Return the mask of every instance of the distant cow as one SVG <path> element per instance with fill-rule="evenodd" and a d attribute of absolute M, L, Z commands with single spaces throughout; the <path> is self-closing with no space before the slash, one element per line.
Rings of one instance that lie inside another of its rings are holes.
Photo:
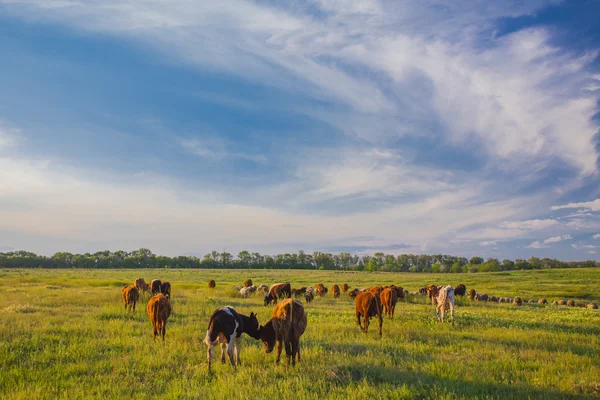
<path fill-rule="evenodd" d="M 469 292 L 469 296 L 470 300 L 475 300 L 477 293 L 474 289 L 471 289 Z"/>
<path fill-rule="evenodd" d="M 267 293 L 269 289 L 269 286 L 265 284 L 262 284 L 256 289 L 260 292 Z"/>
<path fill-rule="evenodd" d="M 161 293 L 159 293 L 150 299 L 147 305 L 147 312 L 153 326 L 154 340 L 155 340 L 157 336 L 162 335 L 163 343 L 165 339 L 166 327 L 167 320 L 171 313 L 171 306 L 169 300 Z"/>
<path fill-rule="evenodd" d="M 240 294 L 243 298 L 247 298 L 257 290 L 256 286 L 252 285 L 252 286 L 245 287 L 240 289 Z"/>
<path fill-rule="evenodd" d="M 264 305 L 266 306 L 273 302 L 277 305 L 277 298 L 291 298 L 291 288 L 290 283 L 279 283 L 273 285 L 269 288 L 269 292 L 265 296 L 264 301 Z"/>
<path fill-rule="evenodd" d="M 390 285 L 388 286 L 386 286 L 385 289 L 389 288 L 395 291 L 398 299 L 404 299 L 406 294 L 404 288 L 400 286 Z"/>
<path fill-rule="evenodd" d="M 423 287 L 418 290 L 420 291 L 418 291 L 421 296 L 425 296 L 427 293 L 427 288 L 425 287 Z"/>
<path fill-rule="evenodd" d="M 361 290 L 357 288 L 354 289 L 349 292 L 349 297 L 353 299 L 355 299 L 357 295 Z"/>
<path fill-rule="evenodd" d="M 383 290 L 384 289 L 383 286 L 374 286 L 376 287 L 371 287 L 366 290 L 376 295 L 380 295 L 380 294 Z"/>
<path fill-rule="evenodd" d="M 344 283 L 341 285 L 341 289 L 342 293 L 346 293 L 347 292 L 349 288 L 347 284 L 348 283 Z"/>
<path fill-rule="evenodd" d="M 437 302 L 437 297 L 439 293 L 439 291 L 441 287 L 439 286 L 434 285 L 430 285 L 426 287 L 427 296 L 432 300 L 432 304 L 435 305 Z"/>
<path fill-rule="evenodd" d="M 171 292 L 171 286 L 170 282 L 166 281 L 161 283 L 161 293 L 170 300 Z"/>
<path fill-rule="evenodd" d="M 322 297 L 323 296 L 327 294 L 328 290 L 322 283 L 320 283 L 316 285 L 316 291 L 318 295 Z"/>
<path fill-rule="evenodd" d="M 307 304 L 312 302 L 314 300 L 314 296 L 312 290 L 311 292 L 307 292 L 304 294 L 305 300 Z"/>
<path fill-rule="evenodd" d="M 125 306 L 125 310 L 129 310 L 135 312 L 135 308 L 137 301 L 139 298 L 139 292 L 135 285 L 131 285 L 129 286 L 124 286 L 122 289 L 122 296 Z"/>
<path fill-rule="evenodd" d="M 221 362 L 225 364 L 225 347 L 231 364 L 234 369 L 241 363 L 240 356 L 241 334 L 245 333 L 256 340 L 260 339 L 259 324 L 256 315 L 252 312 L 249 317 L 238 313 L 231 306 L 228 306 L 215 310 L 210 319 L 204 342 L 208 347 L 207 353 L 208 369 L 210 368 L 214 352 L 214 346 L 219 342 L 221 347 Z"/>
<path fill-rule="evenodd" d="M 247 279 L 243 282 L 243 286 L 246 287 L 254 286 L 253 285 L 252 279 Z"/>
<path fill-rule="evenodd" d="M 140 277 L 139 277 L 134 281 L 134 285 L 138 290 L 138 292 L 144 291 L 148 291 L 150 290 L 150 286 L 146 283 L 144 279 Z"/>
<path fill-rule="evenodd" d="M 334 284 L 331 289 L 332 293 L 334 298 L 339 298 L 340 296 L 340 287 L 336 284 Z"/>
<path fill-rule="evenodd" d="M 380 295 L 381 302 L 384 308 L 386 315 L 393 319 L 395 308 L 398 298 L 398 291 L 394 288 L 390 287 L 383 290 Z"/>
<path fill-rule="evenodd" d="M 279 363 L 283 345 L 285 348 L 287 361 L 289 366 L 290 362 L 295 366 L 296 360 L 300 361 L 300 346 L 299 341 L 300 337 L 304 332 L 307 326 L 307 320 L 302 303 L 298 300 L 287 299 L 276 305 L 273 311 L 272 317 L 265 325 L 260 327 L 260 337 L 264 344 L 267 353 L 271 353 L 277 341 L 277 352 L 276 363 Z"/>
<path fill-rule="evenodd" d="M 462 283 L 458 285 L 457 286 L 454 290 L 455 297 L 456 296 L 465 296 L 466 292 L 466 286 Z"/>
<path fill-rule="evenodd" d="M 441 322 L 444 323 L 444 318 L 446 310 L 450 310 L 451 318 L 452 322 L 452 326 L 454 326 L 454 303 L 455 305 L 454 289 L 451 285 L 440 288 L 437 298 L 436 315 L 439 321 L 441 312 Z"/>
<path fill-rule="evenodd" d="M 356 303 L 355 307 L 356 313 L 356 321 L 360 328 L 367 334 L 370 318 L 376 316 L 378 317 L 379 331 L 379 336 L 382 337 L 382 325 L 383 321 L 382 316 L 382 308 L 379 296 L 368 291 L 360 291 L 356 296 Z M 364 323 L 364 328 L 361 324 L 361 317 L 363 317 Z"/>
<path fill-rule="evenodd" d="M 297 289 L 292 289 L 292 293 L 295 298 L 299 298 L 305 295 L 307 287 L 301 287 Z"/>
<path fill-rule="evenodd" d="M 155 294 L 161 293 L 161 281 L 157 279 L 153 280 L 152 280 L 150 285 L 151 289 L 151 292 L 152 296 L 157 295 Z"/>
<path fill-rule="evenodd" d="M 215 281 L 211 279 L 211 280 L 208 281 L 208 287 L 211 288 L 211 289 L 216 287 L 216 283 Z"/>

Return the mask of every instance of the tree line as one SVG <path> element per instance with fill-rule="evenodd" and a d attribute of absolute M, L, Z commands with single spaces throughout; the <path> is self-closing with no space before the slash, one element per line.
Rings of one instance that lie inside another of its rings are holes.
<path fill-rule="evenodd" d="M 403 254 L 397 256 L 379 252 L 372 255 L 359 256 L 346 252 L 335 254 L 324 252 L 305 253 L 302 249 L 297 253 L 289 253 L 273 255 L 263 255 L 255 252 L 241 251 L 235 257 L 232 253 L 212 251 L 201 258 L 194 256 L 181 256 L 171 257 L 156 255 L 148 249 L 143 248 L 129 252 L 120 250 L 113 252 L 106 250 L 93 253 L 77 254 L 59 252 L 49 257 L 25 251 L 0 252 L 0 268 L 90 268 L 95 269 L 140 268 L 184 268 L 209 269 L 297 269 L 400 272 L 463 273 L 488 272 L 558 268 L 585 268 L 600 266 L 598 261 L 561 261 L 556 259 L 532 257 L 526 260 L 522 259 L 511 260 L 507 259 L 500 261 L 495 258 L 484 259 L 478 256 L 467 258 L 447 255 Z"/>

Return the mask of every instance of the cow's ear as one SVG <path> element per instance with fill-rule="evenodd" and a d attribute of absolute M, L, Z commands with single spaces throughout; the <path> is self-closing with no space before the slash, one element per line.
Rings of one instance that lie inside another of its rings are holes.
<path fill-rule="evenodd" d="M 252 312 L 251 311 L 250 317 L 252 317 L 256 315 Z"/>

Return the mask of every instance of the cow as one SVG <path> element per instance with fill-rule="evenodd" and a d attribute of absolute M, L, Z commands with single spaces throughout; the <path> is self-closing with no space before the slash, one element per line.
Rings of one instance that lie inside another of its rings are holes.
<path fill-rule="evenodd" d="M 404 288 L 400 286 L 396 286 L 392 284 L 392 285 L 387 286 L 383 289 L 385 289 L 389 288 L 395 291 L 398 299 L 402 299 L 405 298 L 406 294 Z"/>
<path fill-rule="evenodd" d="M 478 293 L 477 295 L 476 293 L 475 299 L 478 301 L 486 302 L 490 299 L 489 298 L 488 294 L 482 294 Z M 504 298 L 506 303 L 507 301 L 508 303 L 508 298 Z"/>
<path fill-rule="evenodd" d="M 310 286 L 306 288 L 306 292 L 309 293 L 314 296 L 314 288 L 311 286 Z"/>
<path fill-rule="evenodd" d="M 477 293 L 474 289 L 470 289 L 472 290 L 469 290 L 469 297 L 471 301 L 475 300 Z"/>
<path fill-rule="evenodd" d="M 328 290 L 322 283 L 320 283 L 316 285 L 316 291 L 318 295 L 322 297 L 327 294 Z"/>
<path fill-rule="evenodd" d="M 420 291 L 418 291 L 421 296 L 425 296 L 427 293 L 427 288 L 425 287 L 423 287 L 418 290 Z"/>
<path fill-rule="evenodd" d="M 341 285 L 341 289 L 342 293 L 346 293 L 347 292 L 349 288 L 347 284 L 348 283 L 344 283 Z"/>
<path fill-rule="evenodd" d="M 130 285 L 122 287 L 122 296 L 125 306 L 125 310 L 129 310 L 135 312 L 135 307 L 137 302 L 139 298 L 139 292 L 135 285 Z"/>
<path fill-rule="evenodd" d="M 437 298 L 436 315 L 437 319 L 444 323 L 444 318 L 446 310 L 450 310 L 450 313 L 452 322 L 452 326 L 454 326 L 454 303 L 455 305 L 454 288 L 449 285 L 440 289 Z M 441 314 L 441 320 L 440 317 L 440 312 Z"/>
<path fill-rule="evenodd" d="M 282 348 L 285 347 L 287 363 L 295 367 L 296 359 L 300 362 L 300 346 L 299 341 L 300 337 L 304 332 L 307 326 L 307 319 L 301 301 L 294 299 L 287 299 L 275 306 L 272 314 L 272 318 L 263 326 L 259 328 L 260 337 L 263 342 L 266 353 L 271 353 L 277 341 L 277 349 L 276 364 L 279 364 Z"/>
<path fill-rule="evenodd" d="M 440 289 L 441 289 L 441 286 L 431 285 L 430 285 L 426 287 L 427 295 L 431 300 L 432 301 L 432 305 L 436 305 L 437 301 L 437 297 Z"/>
<path fill-rule="evenodd" d="M 161 293 L 159 293 L 152 297 L 151 297 L 147 305 L 147 312 L 153 327 L 154 339 L 155 341 L 157 336 L 162 335 L 163 343 L 165 339 L 166 327 L 167 321 L 171 313 L 171 306 L 169 300 Z"/>
<path fill-rule="evenodd" d="M 291 288 L 290 283 L 279 283 L 273 285 L 269 288 L 269 292 L 265 295 L 264 300 L 264 305 L 267 306 L 273 301 L 276 305 L 278 298 L 291 298 Z"/>
<path fill-rule="evenodd" d="M 334 284 L 331 288 L 332 293 L 334 298 L 336 298 L 336 299 L 340 297 L 340 287 L 336 284 Z"/>
<path fill-rule="evenodd" d="M 297 289 L 292 289 L 292 293 L 295 298 L 299 298 L 305 295 L 306 293 L 307 288 L 306 287 L 302 287 Z"/>
<path fill-rule="evenodd" d="M 349 296 L 351 299 L 355 299 L 357 295 L 361 290 L 362 289 L 355 288 L 349 292 Z"/>
<path fill-rule="evenodd" d="M 391 287 L 383 290 L 380 295 L 381 302 L 384 308 L 386 316 L 387 315 L 392 319 L 393 319 L 395 308 L 398 298 L 398 293 L 395 287 Z"/>
<path fill-rule="evenodd" d="M 256 289 L 260 292 L 267 293 L 269 289 L 269 286 L 265 284 L 262 284 Z"/>
<path fill-rule="evenodd" d="M 150 285 L 151 287 L 151 292 L 152 296 L 157 295 L 155 294 L 161 293 L 161 281 L 157 279 L 153 280 L 152 280 Z"/>
<path fill-rule="evenodd" d="M 214 311 L 210 319 L 204 342 L 208 347 L 207 351 L 208 369 L 210 371 L 211 364 L 214 353 L 214 346 L 219 342 L 221 349 L 221 362 L 225 364 L 225 348 L 234 371 L 237 365 L 241 364 L 240 356 L 241 334 L 245 333 L 256 340 L 260 340 L 259 325 L 256 315 L 252 312 L 249 317 L 238 313 L 231 306 L 227 306 Z"/>
<path fill-rule="evenodd" d="M 357 293 L 355 301 L 356 301 L 356 322 L 363 331 L 363 332 L 367 334 L 370 318 L 376 316 L 378 317 L 379 331 L 379 336 L 382 337 L 382 325 L 383 321 L 382 316 L 382 308 L 379 296 L 369 291 L 361 291 Z M 361 323 L 361 317 L 363 317 L 364 323 L 364 329 Z"/>
<path fill-rule="evenodd" d="M 306 303 L 310 303 L 314 300 L 314 296 L 313 292 L 306 292 L 304 295 Z"/>
<path fill-rule="evenodd" d="M 243 287 L 248 287 L 253 286 L 253 284 L 252 279 L 246 279 L 243 283 Z"/>
<path fill-rule="evenodd" d="M 139 277 L 134 281 L 134 285 L 138 290 L 138 292 L 144 291 L 148 292 L 150 289 L 149 285 L 147 284 L 143 278 Z"/>
<path fill-rule="evenodd" d="M 247 298 L 257 290 L 256 286 L 247 286 L 249 287 L 244 287 L 240 289 L 240 294 L 243 298 Z"/>
<path fill-rule="evenodd" d="M 166 298 L 170 300 L 171 292 L 171 286 L 170 282 L 166 281 L 161 283 L 161 292 Z"/>
<path fill-rule="evenodd" d="M 383 291 L 384 287 L 382 286 L 374 286 L 376 287 L 371 287 L 366 290 L 374 294 L 379 295 Z"/>
<path fill-rule="evenodd" d="M 461 296 L 461 297 L 465 296 L 466 292 L 466 286 L 462 283 L 458 285 L 457 286 L 454 291 L 455 296 Z"/>
<path fill-rule="evenodd" d="M 208 287 L 212 289 L 214 289 L 216 286 L 216 282 L 212 279 L 208 281 Z"/>

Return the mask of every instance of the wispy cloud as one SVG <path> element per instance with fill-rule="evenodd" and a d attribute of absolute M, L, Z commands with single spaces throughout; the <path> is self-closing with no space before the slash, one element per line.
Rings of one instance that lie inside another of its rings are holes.
<path fill-rule="evenodd" d="M 488 247 L 486 246 L 493 246 L 497 245 L 497 242 L 493 241 L 483 241 L 478 243 L 482 246 Z"/>
<path fill-rule="evenodd" d="M 233 151 L 230 149 L 232 144 L 217 138 L 213 138 L 209 139 L 185 139 L 180 141 L 181 146 L 187 151 L 196 156 L 216 161 L 223 161 L 227 159 L 240 159 L 262 164 L 267 164 L 268 160 L 266 156 L 262 154 L 256 154 Z"/>
<path fill-rule="evenodd" d="M 595 211 L 600 211 L 600 199 L 598 199 L 591 201 L 587 202 L 569 203 L 565 205 L 553 206 L 552 209 L 553 211 L 564 209 L 572 209 L 574 208 Z"/>
<path fill-rule="evenodd" d="M 526 248 L 539 249 L 545 248 L 549 248 L 550 246 L 547 245 L 540 241 L 534 241 L 534 242 L 527 246 L 526 247 Z"/>
<path fill-rule="evenodd" d="M 591 237 L 594 239 L 600 239 L 600 233 L 596 233 L 598 234 L 595 234 Z"/>

